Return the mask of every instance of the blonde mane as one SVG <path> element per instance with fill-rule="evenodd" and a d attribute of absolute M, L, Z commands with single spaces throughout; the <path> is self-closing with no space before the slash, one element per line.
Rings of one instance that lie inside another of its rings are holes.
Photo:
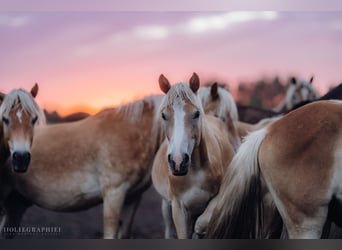
<path fill-rule="evenodd" d="M 189 102 L 195 106 L 199 109 L 201 113 L 204 113 L 203 107 L 201 101 L 196 94 L 193 93 L 188 84 L 182 83 L 178 83 L 173 85 L 165 96 L 161 103 L 160 108 L 160 110 L 167 106 L 171 106 L 175 104 L 175 102 Z"/>
<path fill-rule="evenodd" d="M 15 89 L 6 94 L 4 99 L 0 106 L 0 117 L 4 116 L 8 116 L 10 112 L 13 108 L 19 107 L 21 106 L 23 112 L 26 112 L 32 116 L 37 116 L 38 120 L 37 119 L 37 124 L 42 125 L 46 124 L 46 120 L 45 116 L 43 112 L 39 106 L 35 101 L 33 97 L 30 93 L 23 89 Z"/>
<path fill-rule="evenodd" d="M 238 121 L 238 112 L 236 104 L 234 99 L 228 90 L 223 87 L 219 86 L 218 89 L 218 93 L 220 100 L 220 104 L 218 112 L 219 117 L 220 116 L 224 116 L 225 111 L 229 111 L 231 117 L 234 122 Z M 201 100 L 203 104 L 203 106 L 206 106 L 210 101 L 211 96 L 210 91 L 211 86 L 207 86 L 205 87 L 201 87 L 198 92 L 198 95 Z"/>

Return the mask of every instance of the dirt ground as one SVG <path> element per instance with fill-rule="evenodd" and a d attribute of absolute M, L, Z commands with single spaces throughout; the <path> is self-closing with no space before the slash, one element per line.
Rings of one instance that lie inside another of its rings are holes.
<path fill-rule="evenodd" d="M 102 238 L 103 233 L 102 210 L 102 205 L 99 205 L 88 210 L 80 212 L 62 213 L 53 212 L 34 206 L 28 209 L 24 217 L 21 226 L 30 226 L 38 228 L 47 227 L 57 227 L 60 232 L 54 233 L 25 233 L 17 235 L 16 238 L 72 238 L 76 239 L 85 238 L 91 239 L 98 238 Z M 144 239 L 153 238 L 151 239 L 163 238 L 163 231 L 164 233 L 161 211 L 161 202 L 160 197 L 152 187 L 144 193 L 144 195 L 135 217 L 132 228 L 132 238 Z"/>

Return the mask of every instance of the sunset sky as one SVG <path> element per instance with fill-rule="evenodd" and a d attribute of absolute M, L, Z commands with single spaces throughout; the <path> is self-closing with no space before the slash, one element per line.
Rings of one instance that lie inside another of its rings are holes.
<path fill-rule="evenodd" d="M 158 77 L 162 72 L 171 82 L 188 81 L 193 71 L 197 73 L 203 83 L 214 79 L 229 83 L 234 90 L 238 82 L 251 80 L 266 76 L 272 77 L 277 74 L 285 80 L 290 74 L 306 78 L 315 75 L 314 83 L 322 95 L 331 86 L 342 83 L 342 12 L 305 11 L 251 11 L 245 12 L 201 11 L 36 11 L 0 11 L 0 91 L 5 92 L 17 87 L 30 88 L 37 81 L 39 85 L 38 102 L 43 107 L 49 110 L 56 110 L 63 114 L 79 110 L 94 112 L 106 106 L 112 106 L 150 94 L 161 93 L 158 86 Z"/>

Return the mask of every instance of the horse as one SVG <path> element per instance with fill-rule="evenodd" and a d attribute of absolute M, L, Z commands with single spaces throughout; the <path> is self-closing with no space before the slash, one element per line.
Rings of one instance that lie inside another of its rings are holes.
<path fill-rule="evenodd" d="M 240 145 L 240 141 L 237 129 L 238 117 L 238 113 L 236 105 L 234 99 L 230 93 L 223 84 L 219 86 L 216 82 L 210 86 L 200 87 L 198 91 L 198 95 L 201 100 L 204 110 L 205 114 L 209 114 L 221 119 L 227 126 L 229 134 L 229 141 L 233 145 L 235 152 Z"/>
<path fill-rule="evenodd" d="M 328 207 L 332 201 L 342 203 L 341 196 L 342 157 L 340 153 L 342 149 L 342 101 L 330 100 L 332 101 L 318 101 L 304 106 L 284 116 L 267 127 L 252 133 L 248 136 L 233 159 L 223 180 L 218 196 L 218 200 L 209 224 L 206 238 L 261 238 L 263 213 L 261 201 L 260 183 L 262 178 L 265 182 L 284 224 L 285 234 L 290 238 L 320 238 L 322 234 L 324 225 L 328 217 Z M 335 220 L 340 221 L 335 216 Z"/>
<path fill-rule="evenodd" d="M 189 84 L 177 83 L 171 87 L 169 81 L 162 74 L 159 79 L 159 85 L 162 91 L 166 94 L 160 106 L 159 121 L 162 125 L 166 136 L 155 157 L 152 169 L 152 180 L 155 188 L 162 197 L 162 211 L 166 228 L 165 233 L 165 238 L 171 238 L 175 236 L 181 239 L 193 237 L 195 219 L 205 210 L 209 201 L 217 194 L 222 177 L 234 154 L 234 150 L 228 139 L 228 132 L 226 126 L 221 120 L 210 115 L 205 115 L 201 102 L 196 93 L 199 87 L 199 78 L 195 72 L 190 79 Z"/>
<path fill-rule="evenodd" d="M 39 87 L 36 83 L 31 90 L 30 93 L 23 89 L 14 89 L 7 94 L 0 93 L 0 115 L 1 119 L 0 124 L 1 129 L 0 138 L 0 164 L 1 169 L 9 157 L 10 157 L 12 161 L 13 170 L 18 173 L 22 173 L 26 172 L 30 163 L 31 157 L 30 151 L 34 135 L 35 128 L 37 124 L 45 124 L 45 117 L 39 106 L 34 99 L 38 92 Z"/>
<path fill-rule="evenodd" d="M 279 113 L 280 112 L 285 112 L 292 109 L 294 105 L 295 105 L 301 102 L 306 101 L 314 100 L 319 98 L 319 95 L 316 89 L 314 88 L 312 83 L 314 78 L 312 76 L 309 81 L 298 79 L 294 77 L 291 77 L 289 86 L 285 95 L 285 98 L 272 110 Z"/>
<path fill-rule="evenodd" d="M 293 106 L 293 108 L 287 112 L 290 112 L 298 108 L 314 101 L 323 100 L 337 99 L 341 100 L 342 98 L 342 83 L 341 83 L 335 87 L 331 89 L 325 94 L 324 95 L 317 99 L 312 100 L 308 100 L 300 102 Z"/>
<path fill-rule="evenodd" d="M 14 197 L 8 199 L 6 208 L 8 219 L 13 224 L 19 224 L 24 212 L 30 205 L 34 204 L 46 209 L 59 212 L 69 212 L 82 210 L 103 202 L 103 216 L 104 238 L 111 238 L 126 237 L 130 230 L 135 211 L 140 201 L 142 194 L 151 184 L 151 169 L 154 156 L 163 138 L 159 128 L 154 122 L 157 108 L 161 100 L 160 95 L 146 97 L 119 107 L 106 109 L 94 115 L 78 121 L 50 125 L 37 129 L 31 152 L 32 156 L 30 167 L 25 175 L 10 175 L 12 183 Z M 119 228 L 119 218 L 125 217 L 122 226 Z"/>
<path fill-rule="evenodd" d="M 29 92 L 23 89 L 13 89 L 8 94 L 0 93 L 0 162 L 0 182 L 3 184 L 7 184 L 8 180 L 3 168 L 8 159 L 12 160 L 13 171 L 20 173 L 26 172 L 29 166 L 31 156 L 30 151 L 36 125 L 45 125 L 45 118 L 43 113 L 39 106 L 34 99 L 38 92 L 39 87 L 36 83 Z M 6 221 L 5 216 L 5 211 L 1 202 L 0 205 L 1 209 L 0 214 L 1 218 L 0 223 L 0 229 L 4 226 Z M 8 195 L 9 189 L 3 188 L 0 192 L 0 198 L 1 200 Z"/>

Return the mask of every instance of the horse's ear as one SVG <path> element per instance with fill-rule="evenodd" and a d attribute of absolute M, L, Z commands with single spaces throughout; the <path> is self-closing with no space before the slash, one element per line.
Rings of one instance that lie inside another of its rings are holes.
<path fill-rule="evenodd" d="M 191 78 L 190 79 L 189 84 L 192 91 L 196 94 L 197 90 L 199 89 L 200 83 L 198 75 L 194 72 Z"/>
<path fill-rule="evenodd" d="M 37 95 L 39 88 L 37 83 L 35 83 L 35 84 L 31 90 L 32 91 L 30 91 L 32 96 L 35 98 Z"/>
<path fill-rule="evenodd" d="M 1 92 L 0 93 L 0 105 L 1 105 L 5 97 L 5 94 Z"/>
<path fill-rule="evenodd" d="M 210 93 L 213 100 L 214 100 L 218 99 L 219 95 L 218 94 L 218 83 L 216 82 L 211 86 Z"/>
<path fill-rule="evenodd" d="M 296 85 L 297 81 L 298 80 L 294 77 L 290 77 L 292 78 L 290 80 L 291 84 Z"/>
<path fill-rule="evenodd" d="M 311 85 L 314 79 L 314 76 L 311 76 L 310 81 L 309 81 L 310 83 Z"/>
<path fill-rule="evenodd" d="M 167 78 L 162 74 L 161 74 L 159 78 L 159 85 L 161 90 L 166 94 L 169 90 L 171 87 L 171 86 Z"/>

